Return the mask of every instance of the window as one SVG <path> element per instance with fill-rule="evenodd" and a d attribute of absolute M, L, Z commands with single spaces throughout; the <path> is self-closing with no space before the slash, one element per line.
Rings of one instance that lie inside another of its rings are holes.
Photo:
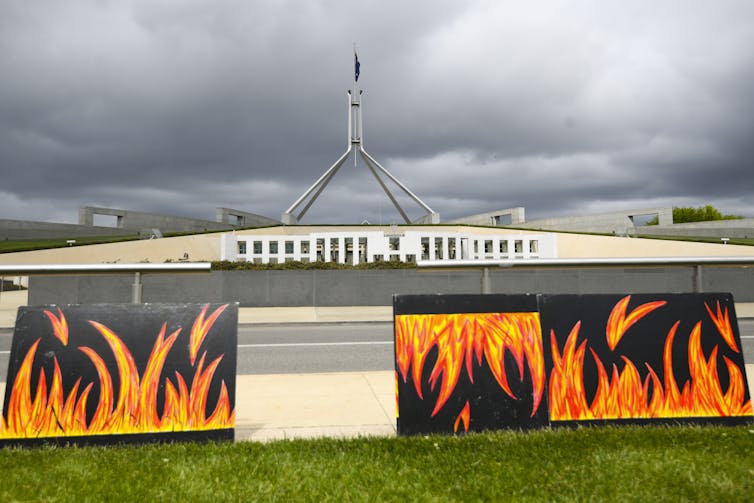
<path fill-rule="evenodd" d="M 240 241 L 236 244 L 238 244 L 238 254 L 245 255 L 247 252 L 247 245 L 246 241 Z"/>
<path fill-rule="evenodd" d="M 450 239 L 448 245 L 448 258 L 451 259 L 455 259 L 456 257 L 456 239 Z"/>
<path fill-rule="evenodd" d="M 389 240 L 389 247 L 390 251 L 398 251 L 399 249 L 399 244 L 400 240 L 399 237 L 390 237 Z"/>
<path fill-rule="evenodd" d="M 442 238 L 439 237 L 434 239 L 435 245 L 435 257 L 438 259 L 443 259 L 443 253 Z"/>
<path fill-rule="evenodd" d="M 515 240 L 514 243 L 514 253 L 519 254 L 523 253 L 523 241 L 521 240 Z"/>
<path fill-rule="evenodd" d="M 288 254 L 293 254 L 294 252 L 294 242 L 292 241 L 285 241 L 285 253 Z"/>
<path fill-rule="evenodd" d="M 531 240 L 529 243 L 529 252 L 532 253 L 538 253 L 538 240 Z"/>
<path fill-rule="evenodd" d="M 422 253 L 421 257 L 423 261 L 429 259 L 429 238 L 427 237 L 422 237 L 421 240 L 421 247 Z"/>
<path fill-rule="evenodd" d="M 324 241 L 326 241 L 322 238 L 318 238 L 317 241 L 316 249 L 317 257 L 317 261 L 322 262 L 324 261 L 324 252 L 325 246 Z"/>
<path fill-rule="evenodd" d="M 507 255 L 508 253 L 508 241 L 506 240 L 501 240 L 499 243 L 499 253 Z"/>
<path fill-rule="evenodd" d="M 339 240 L 336 238 L 332 238 L 334 239 L 330 239 L 330 260 L 333 262 L 338 262 L 339 260 Z"/>
<path fill-rule="evenodd" d="M 310 251 L 310 241 L 302 241 L 301 244 L 301 254 L 305 256 L 309 255 Z"/>
<path fill-rule="evenodd" d="M 492 240 L 485 240 L 484 243 L 484 250 L 485 254 L 492 254 L 493 252 L 493 244 Z"/>
<path fill-rule="evenodd" d="M 263 252 L 263 243 L 260 241 L 254 241 L 253 244 L 253 253 L 256 254 L 262 254 Z"/>
<path fill-rule="evenodd" d="M 365 237 L 360 237 L 359 239 L 358 237 L 359 255 L 359 261 L 361 262 L 365 262 L 367 258 L 366 252 L 367 248 L 367 238 Z"/>
<path fill-rule="evenodd" d="M 270 254 L 277 254 L 278 252 L 278 242 L 276 241 L 271 241 L 269 244 L 270 250 Z"/>

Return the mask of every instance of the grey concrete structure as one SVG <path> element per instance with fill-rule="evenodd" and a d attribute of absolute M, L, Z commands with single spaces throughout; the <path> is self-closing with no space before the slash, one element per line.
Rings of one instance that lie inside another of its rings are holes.
<path fill-rule="evenodd" d="M 495 226 L 518 226 L 525 223 L 525 208 L 521 207 L 505 209 L 485 213 L 477 214 L 444 222 L 446 224 L 461 224 L 472 225 Z"/>
<path fill-rule="evenodd" d="M 745 218 L 747 219 L 724 220 L 688 223 L 682 223 L 670 225 L 659 225 L 636 227 L 636 235 L 643 236 L 698 237 L 723 238 L 754 238 L 754 218 Z"/>
<path fill-rule="evenodd" d="M 73 239 L 79 237 L 135 236 L 139 232 L 129 229 L 83 225 L 3 219 L 0 219 L 0 240 L 8 241 L 46 239 Z"/>
<path fill-rule="evenodd" d="M 392 294 L 431 293 L 481 293 L 484 287 L 485 293 L 517 294 L 522 293 L 677 293 L 698 291 L 715 292 L 731 292 L 737 302 L 754 302 L 754 268 L 743 266 L 575 267 L 547 267 L 495 268 L 481 269 L 418 270 L 412 269 L 382 270 L 326 270 L 214 271 L 210 274 L 192 275 L 149 274 L 142 277 L 144 302 L 239 302 L 241 307 L 352 306 L 379 306 L 392 305 Z M 128 275 L 80 276 L 32 276 L 29 281 L 29 304 L 127 302 L 131 299 L 132 277 Z"/>
<path fill-rule="evenodd" d="M 227 230 L 234 227 L 226 223 L 182 217 L 164 215 L 119 209 L 86 206 L 79 208 L 79 225 L 93 225 L 95 215 L 110 216 L 116 217 L 116 227 L 122 229 L 129 229 L 138 231 L 142 233 L 146 233 L 155 228 L 162 233 L 199 232 L 218 230 Z"/>
<path fill-rule="evenodd" d="M 86 206 L 79 208 L 78 224 L 71 224 L 4 219 L 0 219 L 0 241 L 26 240 L 89 237 L 136 236 L 149 237 L 153 235 L 159 236 L 164 233 L 184 233 L 279 225 L 282 222 L 263 216 L 228 208 L 216 208 L 216 221 L 164 215 L 120 209 Z M 94 225 L 96 215 L 115 217 L 115 226 Z"/>
<path fill-rule="evenodd" d="M 520 224 L 512 225 L 519 228 L 576 232 L 605 233 L 619 235 L 635 235 L 637 226 L 642 217 L 658 217 L 659 225 L 664 226 L 673 224 L 672 208 L 666 208 L 648 208 L 606 213 L 594 215 L 550 218 L 528 221 Z"/>
<path fill-rule="evenodd" d="M 216 208 L 216 222 L 220 223 L 227 224 L 233 227 L 256 227 L 282 225 L 281 221 L 276 220 L 263 216 L 234 209 L 226 208 Z"/>

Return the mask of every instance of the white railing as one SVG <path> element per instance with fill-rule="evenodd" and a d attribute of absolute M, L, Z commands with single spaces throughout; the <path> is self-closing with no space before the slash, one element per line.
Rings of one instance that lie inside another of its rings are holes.
<path fill-rule="evenodd" d="M 134 273 L 134 279 L 132 287 L 132 303 L 141 303 L 142 293 L 141 275 L 145 273 L 208 273 L 211 269 L 211 264 L 207 262 L 197 262 L 195 263 L 162 263 L 158 264 L 148 263 L 126 263 L 118 264 L 108 263 L 86 264 L 38 264 L 0 265 L 0 277 L 9 276 L 54 275 Z"/>
<path fill-rule="evenodd" d="M 702 292 L 702 266 L 709 265 L 737 265 L 741 266 L 754 265 L 754 256 L 716 256 L 712 257 L 633 257 L 611 258 L 568 258 L 513 260 L 507 259 L 498 260 L 494 259 L 478 260 L 417 260 L 417 266 L 421 268 L 476 268 L 482 271 L 481 283 L 483 294 L 491 293 L 491 284 L 490 271 L 494 268 L 503 268 L 524 267 L 528 268 L 545 267 L 611 267 L 634 266 L 691 266 L 695 268 L 694 287 L 696 292 Z"/>

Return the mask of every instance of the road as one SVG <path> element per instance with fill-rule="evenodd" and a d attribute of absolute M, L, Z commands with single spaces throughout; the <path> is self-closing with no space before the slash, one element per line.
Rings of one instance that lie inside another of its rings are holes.
<path fill-rule="evenodd" d="M 240 326 L 238 337 L 238 375 L 257 374 L 304 373 L 393 370 L 393 332 L 391 323 L 332 324 Z M 754 364 L 754 319 L 741 319 L 739 325 L 745 361 Z M 0 371 L 3 377 L 7 370 L 12 331 L 0 329 Z"/>

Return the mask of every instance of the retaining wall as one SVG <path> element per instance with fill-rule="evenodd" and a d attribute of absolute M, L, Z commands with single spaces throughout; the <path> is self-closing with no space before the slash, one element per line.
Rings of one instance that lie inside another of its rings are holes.
<path fill-rule="evenodd" d="M 662 267 L 597 267 L 488 269 L 489 279 L 483 291 L 483 271 L 478 269 L 441 270 L 437 269 L 265 271 L 214 271 L 208 274 L 142 274 L 142 300 L 147 303 L 166 302 L 239 302 L 241 307 L 352 306 L 384 306 L 392 304 L 392 294 L 424 294 L 439 293 L 468 294 L 479 293 L 518 294 L 524 293 L 571 294 L 731 292 L 737 302 L 754 302 L 754 267 L 740 266 L 666 266 Z M 134 275 L 31 276 L 29 280 L 29 305 L 131 302 Z"/>

